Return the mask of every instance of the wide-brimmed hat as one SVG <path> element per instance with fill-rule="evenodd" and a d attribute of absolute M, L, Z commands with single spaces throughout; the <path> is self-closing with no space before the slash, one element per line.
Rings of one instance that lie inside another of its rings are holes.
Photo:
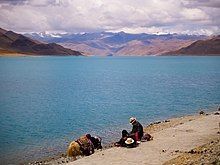
<path fill-rule="evenodd" d="M 132 124 L 136 121 L 136 118 L 135 117 L 131 117 L 129 121 L 130 121 L 131 125 Z"/>
<path fill-rule="evenodd" d="M 135 141 L 131 138 L 126 138 L 128 139 L 124 142 L 128 145 L 135 143 L 133 142 Z"/>

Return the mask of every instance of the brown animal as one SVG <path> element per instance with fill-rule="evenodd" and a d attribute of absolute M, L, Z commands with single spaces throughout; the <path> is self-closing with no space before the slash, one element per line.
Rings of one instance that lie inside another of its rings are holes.
<path fill-rule="evenodd" d="M 71 157 L 75 157 L 81 155 L 83 155 L 81 149 L 80 151 L 80 146 L 76 141 L 72 141 L 69 145 L 67 152 L 67 156 Z"/>
<path fill-rule="evenodd" d="M 76 159 L 76 156 L 82 155 L 86 155 L 86 156 L 90 155 L 94 153 L 94 149 L 102 149 L 101 142 L 101 138 L 97 137 L 92 137 L 90 136 L 92 135 L 88 134 L 86 135 L 85 135 L 76 140 L 77 141 L 72 141 L 69 145 L 67 152 L 67 156 L 71 157 L 75 157 Z"/>

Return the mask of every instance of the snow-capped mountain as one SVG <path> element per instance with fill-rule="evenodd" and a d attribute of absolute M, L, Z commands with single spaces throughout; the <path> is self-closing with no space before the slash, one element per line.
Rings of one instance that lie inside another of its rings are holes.
<path fill-rule="evenodd" d="M 41 41 L 58 43 L 65 47 L 69 48 L 83 52 L 88 55 L 107 55 L 111 54 L 116 55 L 156 55 L 175 50 L 185 47 L 189 45 L 193 42 L 199 40 L 208 38 L 206 36 L 196 35 L 174 34 L 148 34 L 144 33 L 136 34 L 131 34 L 123 32 L 114 33 L 112 32 L 106 32 L 84 33 L 56 33 L 43 32 L 39 33 L 29 33 L 24 35 Z"/>

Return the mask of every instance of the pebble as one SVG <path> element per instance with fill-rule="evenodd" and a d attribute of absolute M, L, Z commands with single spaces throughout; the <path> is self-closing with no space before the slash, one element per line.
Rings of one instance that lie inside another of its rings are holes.
<path fill-rule="evenodd" d="M 160 124 L 162 122 L 160 121 L 156 122 L 153 124 Z"/>
<path fill-rule="evenodd" d="M 207 149 L 203 149 L 203 150 L 206 154 L 207 150 Z"/>
<path fill-rule="evenodd" d="M 206 113 L 204 111 L 200 111 L 199 113 L 200 115 L 204 115 Z"/>
<path fill-rule="evenodd" d="M 197 152 L 195 151 L 193 149 L 188 152 L 189 153 L 193 154 Z"/>

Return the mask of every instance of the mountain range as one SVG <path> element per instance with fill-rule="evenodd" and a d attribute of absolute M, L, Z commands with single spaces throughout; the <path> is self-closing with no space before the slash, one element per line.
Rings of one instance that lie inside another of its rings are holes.
<path fill-rule="evenodd" d="M 13 54 L 44 55 L 89 55 L 112 56 L 125 56 L 133 55 L 137 56 L 150 55 L 220 55 L 220 36 L 211 37 L 200 35 L 166 34 L 148 34 L 144 33 L 136 34 L 131 34 L 123 32 L 114 33 L 112 32 L 79 33 L 78 34 L 70 33 L 51 33 L 47 32 L 19 34 L 12 31 L 8 31 L 0 28 L 0 54 Z"/>
<path fill-rule="evenodd" d="M 33 39 L 39 40 L 43 42 L 54 42 L 68 48 L 76 50 L 82 52 L 87 55 L 103 55 L 101 56 L 112 55 L 116 56 L 119 55 L 127 55 L 125 56 L 134 55 L 138 56 L 147 55 L 160 55 L 171 51 L 180 49 L 188 46 L 194 42 L 198 40 L 204 40 L 208 38 L 207 36 L 199 35 L 162 34 L 161 35 L 155 34 L 148 34 L 144 33 L 136 34 L 131 34 L 123 32 L 114 33 L 112 32 L 81 33 L 77 34 L 71 33 L 54 33 L 42 32 L 40 33 L 29 33 L 25 35 Z"/>
<path fill-rule="evenodd" d="M 0 54 L 16 54 L 35 55 L 74 55 L 79 56 L 77 55 L 82 55 L 79 51 L 75 51 L 64 47 L 55 43 L 43 43 L 43 42 L 32 39 L 20 34 L 18 34 L 12 31 L 8 31 L 1 28 L 0 29 Z"/>

